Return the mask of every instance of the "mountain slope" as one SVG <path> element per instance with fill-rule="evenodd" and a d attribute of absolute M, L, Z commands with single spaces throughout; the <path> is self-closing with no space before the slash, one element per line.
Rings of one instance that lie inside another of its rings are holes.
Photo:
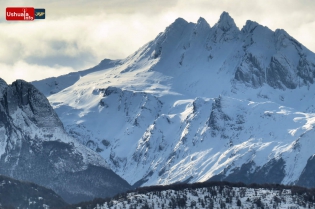
<path fill-rule="evenodd" d="M 99 197 L 110 196 L 130 188 L 127 182 L 126 182 L 109 169 L 105 160 L 91 150 L 78 143 L 66 133 L 62 123 L 50 105 L 47 99 L 32 85 L 22 80 L 18 80 L 10 85 L 6 85 L 2 80 L 0 103 L 0 141 L 1 145 L 0 154 L 0 173 L 21 180 L 30 181 L 54 190 L 68 202 L 76 202 L 91 199 L 95 197 Z M 86 190 L 87 185 L 91 188 Z"/>
<path fill-rule="evenodd" d="M 315 55 L 283 30 L 273 31 L 252 21 L 248 21 L 240 31 L 228 13 L 223 12 L 217 24 L 212 27 L 201 17 L 195 25 L 179 18 L 153 40 L 125 59 L 114 61 L 115 65 L 98 69 L 93 72 L 83 71 L 79 80 L 73 80 L 65 86 L 62 77 L 53 79 L 64 89 L 51 94 L 48 80 L 33 82 L 45 94 L 65 125 L 67 132 L 85 145 L 99 152 L 108 162 L 111 168 L 130 183 L 136 186 L 143 185 L 166 184 L 178 182 L 197 182 L 212 179 L 235 181 L 298 184 L 305 186 L 315 186 L 311 176 L 314 163 L 312 147 L 313 143 L 312 137 L 315 112 L 313 103 L 314 97 Z"/>

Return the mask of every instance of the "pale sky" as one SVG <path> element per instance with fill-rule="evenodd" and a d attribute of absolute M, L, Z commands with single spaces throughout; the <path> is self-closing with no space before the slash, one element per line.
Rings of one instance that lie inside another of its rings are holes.
<path fill-rule="evenodd" d="M 315 52 L 315 0 L 67 0 L 0 0 L 0 50 L 0 77 L 10 83 L 17 79 L 23 79 L 27 81 L 32 81 L 68 73 L 74 71 L 83 70 L 96 65 L 104 58 L 119 59 L 124 58 L 145 44 L 153 39 L 177 18 L 181 17 L 190 22 L 195 22 L 202 16 L 212 26 L 218 21 L 220 14 L 224 11 L 228 12 L 241 30 L 247 19 L 255 21 L 274 30 L 278 28 L 282 28 L 308 48 Z M 26 6 L 46 9 L 46 19 L 27 22 L 6 22 L 5 17 L 5 7 Z"/>

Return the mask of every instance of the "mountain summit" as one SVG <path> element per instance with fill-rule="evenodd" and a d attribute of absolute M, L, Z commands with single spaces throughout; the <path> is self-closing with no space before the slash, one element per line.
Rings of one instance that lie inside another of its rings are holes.
<path fill-rule="evenodd" d="M 179 18 L 154 39 L 123 60 L 105 60 L 95 67 L 87 70 L 32 83 L 44 93 L 64 124 L 66 131 L 84 145 L 94 149 L 106 160 L 112 169 L 134 186 L 215 180 L 243 181 L 248 182 L 294 184 L 306 186 L 315 186 L 312 175 L 314 164 L 313 138 L 315 115 L 314 99 L 315 55 L 283 30 L 274 31 L 253 21 L 248 21 L 240 31 L 230 16 L 224 11 L 217 24 L 212 27 L 201 17 L 195 25 Z"/>
<path fill-rule="evenodd" d="M 219 28 L 223 31 L 226 32 L 232 29 L 236 29 L 237 27 L 235 23 L 233 18 L 228 14 L 230 13 L 224 12 L 220 15 L 220 18 L 218 22 L 214 27 L 218 27 Z"/>

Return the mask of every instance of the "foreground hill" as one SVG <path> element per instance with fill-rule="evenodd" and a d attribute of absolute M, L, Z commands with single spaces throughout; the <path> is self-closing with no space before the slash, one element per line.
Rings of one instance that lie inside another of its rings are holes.
<path fill-rule="evenodd" d="M 217 208 L 284 208 L 288 209 L 307 208 L 315 208 L 315 202 L 314 197 L 315 191 L 299 187 L 267 184 L 263 185 L 254 184 L 250 185 L 246 185 L 242 183 L 214 182 L 209 182 L 207 183 L 183 184 L 164 186 L 156 186 L 139 188 L 134 191 L 118 195 L 116 197 L 109 199 L 97 199 L 92 202 L 87 202 L 72 206 L 68 206 L 68 208 L 73 208 L 80 207 L 83 209 L 87 208 L 102 209 L 107 209 L 112 208 L 120 209 L 124 208 L 129 209 L 171 208 L 177 209 L 184 208 L 208 208 L 210 209 Z"/>
<path fill-rule="evenodd" d="M 42 186 L 52 189 L 65 200 L 72 203 L 91 199 L 98 197 L 112 196 L 117 193 L 129 189 L 130 185 L 111 170 L 109 168 L 105 160 L 87 147 L 80 144 L 74 139 L 66 133 L 62 123 L 44 95 L 43 95 L 32 85 L 22 80 L 18 80 L 8 85 L 0 78 L 0 174 L 6 175 L 16 179 L 33 182 Z"/>
<path fill-rule="evenodd" d="M 315 109 L 314 105 L 315 95 L 315 55 L 282 29 L 274 31 L 253 21 L 247 21 L 241 30 L 235 25 L 233 18 L 224 11 L 217 22 L 212 28 L 202 17 L 195 23 L 190 23 L 180 18 L 168 27 L 153 40 L 125 59 L 113 61 L 106 59 L 94 68 L 32 83 L 47 96 L 51 104 L 64 124 L 67 132 L 82 144 L 96 150 L 108 163 L 110 168 L 134 186 L 146 185 L 169 184 L 180 182 L 203 182 L 209 180 L 245 181 L 246 182 L 294 184 L 315 188 L 314 168 L 315 164 L 314 152 L 315 138 Z"/>
<path fill-rule="evenodd" d="M 7 177 L 0 175 L 0 208 L 3 209 L 19 208 L 20 209 L 28 209 L 57 208 L 64 207 L 68 204 L 58 195 L 50 189 L 45 188 L 37 185 L 33 183 L 20 181 Z"/>

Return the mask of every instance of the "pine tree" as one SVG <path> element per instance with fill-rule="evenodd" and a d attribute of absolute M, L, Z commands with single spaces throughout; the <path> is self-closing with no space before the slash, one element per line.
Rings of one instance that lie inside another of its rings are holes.
<path fill-rule="evenodd" d="M 240 199 L 237 199 L 237 206 L 240 207 L 241 207 L 242 203 L 241 203 Z"/>

